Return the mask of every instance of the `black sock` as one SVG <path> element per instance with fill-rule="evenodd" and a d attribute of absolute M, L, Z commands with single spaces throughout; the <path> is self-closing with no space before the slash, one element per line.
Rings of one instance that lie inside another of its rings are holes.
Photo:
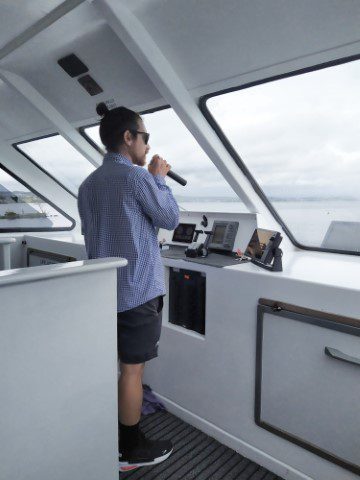
<path fill-rule="evenodd" d="M 124 425 L 119 422 L 119 449 L 120 451 L 124 450 L 129 451 L 133 449 L 138 443 L 139 437 L 139 423 L 131 426 Z"/>

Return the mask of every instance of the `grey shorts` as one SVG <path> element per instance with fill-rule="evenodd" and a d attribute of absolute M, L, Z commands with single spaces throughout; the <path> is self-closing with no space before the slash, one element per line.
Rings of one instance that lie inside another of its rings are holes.
<path fill-rule="evenodd" d="M 128 364 L 140 364 L 158 356 L 158 348 L 161 331 L 163 300 L 163 296 L 159 296 L 141 305 L 129 310 L 122 312 L 118 312 L 117 317 L 118 355 L 121 362 Z"/>

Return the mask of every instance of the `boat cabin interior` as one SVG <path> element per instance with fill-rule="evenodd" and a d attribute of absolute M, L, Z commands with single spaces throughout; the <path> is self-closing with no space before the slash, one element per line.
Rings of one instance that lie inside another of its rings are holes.
<path fill-rule="evenodd" d="M 360 473 L 360 191 L 360 122 L 360 2 L 356 0 L 4 0 L 0 2 L 0 438 L 0 479 L 5 480 L 109 480 L 118 478 L 116 299 L 117 269 L 126 268 L 127 258 L 87 259 L 77 204 L 77 192 L 82 181 L 102 163 L 104 148 L 100 140 L 96 106 L 104 101 L 109 109 L 123 105 L 140 113 L 150 136 L 150 154 L 161 154 L 184 182 L 166 178 L 180 207 L 180 222 L 174 232 L 159 228 L 158 233 L 166 283 L 159 357 L 146 364 L 144 379 L 168 410 L 167 434 L 171 436 L 180 421 L 186 424 L 182 447 L 157 470 L 142 468 L 126 474 L 126 478 L 160 479 L 355 480 Z M 217 451 L 193 443 L 191 429 L 216 441 Z M 181 468 L 174 463 L 184 457 Z"/>

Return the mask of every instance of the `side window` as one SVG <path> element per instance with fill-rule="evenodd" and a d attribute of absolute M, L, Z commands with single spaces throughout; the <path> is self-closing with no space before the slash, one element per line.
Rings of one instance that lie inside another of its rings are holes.
<path fill-rule="evenodd" d="M 206 107 L 260 187 L 294 238 L 300 245 L 312 248 L 356 253 L 360 251 L 360 193 L 358 182 L 360 172 L 359 131 L 360 104 L 358 98 L 360 75 L 360 61 L 352 61 L 229 92 L 220 93 L 206 100 Z"/>
<path fill-rule="evenodd" d="M 75 196 L 77 196 L 78 189 L 83 180 L 91 173 L 95 170 L 95 167 L 84 157 L 66 140 L 61 136 L 57 134 L 42 138 L 19 143 L 15 147 L 17 149 L 54 179 L 63 187 Z"/>
<path fill-rule="evenodd" d="M 184 125 L 177 116 L 173 109 L 168 108 L 150 113 L 141 115 L 143 119 L 150 136 L 149 144 L 151 149 L 148 155 L 148 162 L 156 152 L 166 159 L 176 173 L 185 178 L 188 183 L 184 188 L 170 179 L 166 180 L 179 204 L 183 209 L 191 211 L 211 211 L 244 212 L 249 211 L 236 195 Z M 104 149 L 100 139 L 98 126 L 92 126 L 84 129 L 84 134 L 93 142 L 97 144 L 99 148 Z"/>
<path fill-rule="evenodd" d="M 45 231 L 52 230 L 68 230 L 73 228 L 74 222 L 71 218 L 41 197 L 37 192 L 33 191 L 27 186 L 5 169 L 0 166 L 0 231 L 14 232 L 17 231 L 36 231 L 41 230 Z"/>

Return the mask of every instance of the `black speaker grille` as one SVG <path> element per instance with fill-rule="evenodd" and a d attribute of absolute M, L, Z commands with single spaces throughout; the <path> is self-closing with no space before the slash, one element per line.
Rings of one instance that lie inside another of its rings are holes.
<path fill-rule="evenodd" d="M 83 74 L 89 71 L 88 67 L 74 54 L 71 54 L 58 60 L 58 65 L 59 63 L 60 67 L 64 69 L 66 73 L 72 77 L 75 77 Z"/>

